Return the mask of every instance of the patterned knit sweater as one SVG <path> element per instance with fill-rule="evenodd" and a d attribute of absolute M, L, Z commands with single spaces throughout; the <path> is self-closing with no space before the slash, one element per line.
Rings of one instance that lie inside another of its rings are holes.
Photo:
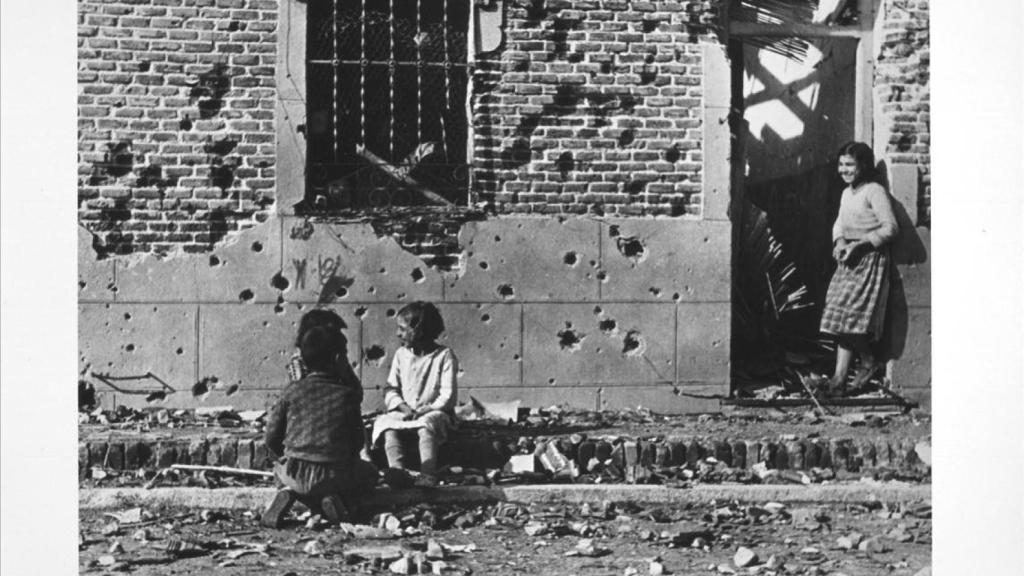
<path fill-rule="evenodd" d="M 315 372 L 297 381 L 289 384 L 270 413 L 265 434 L 266 447 L 274 454 L 316 462 L 350 462 L 356 459 L 364 443 L 364 436 L 360 407 L 362 391 L 358 381 L 340 380 L 323 373 Z"/>

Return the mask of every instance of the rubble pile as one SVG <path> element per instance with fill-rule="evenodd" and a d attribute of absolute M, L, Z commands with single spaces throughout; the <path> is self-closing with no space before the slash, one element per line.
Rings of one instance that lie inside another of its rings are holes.
<path fill-rule="evenodd" d="M 522 553 L 548 556 L 547 563 L 598 560 L 622 575 L 689 573 L 694 567 L 721 574 L 804 575 L 838 574 L 852 560 L 875 567 L 866 573 L 886 573 L 910 568 L 904 551 L 931 545 L 931 505 L 926 502 L 886 503 L 871 501 L 824 507 L 791 507 L 777 502 L 750 503 L 728 502 L 676 507 L 605 501 L 578 505 L 501 503 L 476 506 L 421 504 L 365 514 L 360 523 L 329 524 L 306 509 L 294 510 L 282 530 L 260 528 L 258 511 L 175 510 L 134 508 L 107 512 L 83 520 L 79 543 L 85 571 L 131 571 L 150 565 L 191 562 L 190 566 L 263 568 L 276 567 L 274 573 L 288 574 L 282 567 L 304 564 L 314 559 L 328 566 L 372 574 L 452 574 L 530 572 Z M 512 558 L 505 550 L 511 548 L 523 552 Z"/>

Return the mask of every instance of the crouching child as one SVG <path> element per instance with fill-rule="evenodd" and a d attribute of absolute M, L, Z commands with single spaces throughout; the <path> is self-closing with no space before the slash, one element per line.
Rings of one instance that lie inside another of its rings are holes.
<path fill-rule="evenodd" d="M 273 470 L 282 487 L 262 516 L 262 525 L 278 529 L 294 502 L 299 501 L 332 523 L 348 521 L 355 509 L 359 497 L 371 491 L 377 481 L 377 469 L 359 456 L 365 440 L 361 417 L 362 388 L 352 371 L 340 371 L 337 366 L 347 365 L 346 340 L 341 330 L 344 325 L 339 316 L 336 321 L 310 327 L 299 333 L 298 344 L 302 360 L 308 371 L 302 378 L 287 385 L 269 416 L 265 436 L 266 447 L 277 459 Z"/>

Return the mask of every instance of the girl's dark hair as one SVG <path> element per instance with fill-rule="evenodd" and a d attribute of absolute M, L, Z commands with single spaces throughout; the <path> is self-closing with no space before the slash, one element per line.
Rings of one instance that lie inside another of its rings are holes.
<path fill-rule="evenodd" d="M 324 325 L 318 325 L 310 328 L 299 337 L 299 347 L 302 359 L 308 368 L 315 371 L 329 371 L 334 368 L 336 358 L 345 343 L 341 331 L 332 327 Z"/>
<path fill-rule="evenodd" d="M 308 312 L 301 318 L 296 339 L 295 345 L 301 349 L 303 335 L 311 329 L 315 327 L 325 327 L 335 332 L 339 332 L 347 327 L 341 317 L 331 310 L 323 309 L 315 309 Z"/>
<path fill-rule="evenodd" d="M 837 158 L 845 155 L 852 157 L 859 167 L 860 175 L 859 182 L 872 181 L 877 181 L 877 171 L 874 153 L 870 146 L 862 142 L 852 141 L 843 145 L 838 151 Z"/>
<path fill-rule="evenodd" d="M 444 322 L 436 306 L 431 303 L 422 301 L 416 301 L 405 306 L 397 312 L 397 316 L 403 318 L 415 332 L 417 339 L 433 341 L 445 330 Z"/>

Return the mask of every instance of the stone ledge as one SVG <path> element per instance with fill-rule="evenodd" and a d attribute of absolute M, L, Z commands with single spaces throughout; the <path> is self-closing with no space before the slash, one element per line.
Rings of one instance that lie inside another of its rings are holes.
<path fill-rule="evenodd" d="M 721 501 L 803 503 L 882 501 L 889 502 L 931 500 L 931 486 L 927 484 L 857 482 L 809 486 L 787 485 L 702 485 L 687 489 L 676 489 L 657 486 L 598 485 L 547 485 L 500 487 L 447 487 L 430 490 L 413 489 L 397 492 L 382 488 L 377 489 L 372 499 L 376 505 L 405 505 L 417 503 L 452 503 L 467 504 L 503 501 L 527 504 L 554 502 L 567 503 L 598 502 L 602 501 L 648 503 L 664 505 Z M 259 487 L 255 488 L 160 488 L 151 490 L 132 488 L 83 489 L 79 491 L 79 509 L 102 509 L 144 505 L 148 506 L 169 505 L 211 509 L 261 509 L 274 496 L 275 488 Z"/>

